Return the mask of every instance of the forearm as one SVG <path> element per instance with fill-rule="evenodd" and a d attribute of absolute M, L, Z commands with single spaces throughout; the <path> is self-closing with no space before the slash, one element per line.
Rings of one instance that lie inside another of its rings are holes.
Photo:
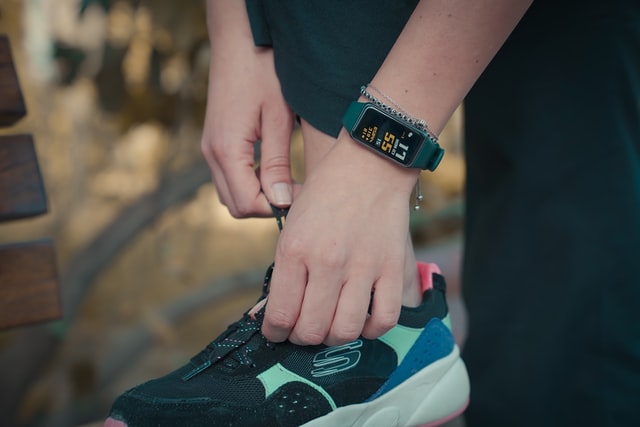
<path fill-rule="evenodd" d="M 419 3 L 394 46 L 372 81 L 375 86 L 383 91 L 414 116 L 425 119 L 432 132 L 439 134 L 459 104 L 502 45 L 532 2 L 527 0 L 424 0 Z"/>
<path fill-rule="evenodd" d="M 502 45 L 533 0 L 422 0 L 417 6 L 398 39 L 371 83 L 415 118 L 424 119 L 432 132 L 439 134 L 474 83 Z M 377 183 L 386 183 L 385 187 L 409 194 L 419 173 L 418 169 L 406 169 L 396 165 L 350 140 L 348 134 L 343 130 L 336 148 L 342 157 L 352 159 L 356 169 L 362 172 L 372 168 L 376 171 Z"/>
<path fill-rule="evenodd" d="M 254 45 L 251 30 L 244 1 L 212 0 L 207 0 L 207 24 L 211 48 L 213 53 L 217 55 L 236 55 L 241 56 L 245 54 L 246 50 L 254 50 Z"/>

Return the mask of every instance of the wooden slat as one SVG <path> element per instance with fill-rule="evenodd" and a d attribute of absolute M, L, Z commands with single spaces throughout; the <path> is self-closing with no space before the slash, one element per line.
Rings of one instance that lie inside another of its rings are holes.
<path fill-rule="evenodd" d="M 47 209 L 46 195 L 40 172 L 32 138 L 30 135 L 0 136 L 0 221 L 30 217 L 45 213 Z"/>
<path fill-rule="evenodd" d="M 26 109 L 12 57 L 10 45 L 8 37 L 4 35 L 0 35 L 0 126 L 4 127 L 12 125 L 26 115 Z"/>
<path fill-rule="evenodd" d="M 18 326 L 61 318 L 61 308 L 54 249 L 51 240 L 38 241 L 0 246 L 0 329 Z"/>

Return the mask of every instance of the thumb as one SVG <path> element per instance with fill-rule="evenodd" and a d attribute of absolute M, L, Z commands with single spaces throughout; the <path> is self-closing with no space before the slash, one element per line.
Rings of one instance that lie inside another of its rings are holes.
<path fill-rule="evenodd" d="M 262 189 L 270 203 L 278 207 L 287 207 L 292 203 L 293 197 L 293 185 L 290 166 L 290 147 L 293 121 L 292 114 L 285 120 L 281 118 L 277 119 L 265 114 L 262 121 L 262 134 L 260 166 L 260 178 Z"/>

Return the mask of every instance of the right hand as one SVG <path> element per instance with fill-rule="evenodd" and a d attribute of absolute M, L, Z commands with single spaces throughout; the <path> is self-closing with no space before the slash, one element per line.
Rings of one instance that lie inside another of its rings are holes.
<path fill-rule="evenodd" d="M 208 98 L 201 148 L 203 154 L 211 170 L 220 200 L 235 218 L 273 215 L 269 203 L 282 207 L 290 205 L 293 199 L 294 187 L 290 170 L 290 143 L 294 117 L 281 92 L 280 84 L 275 72 L 272 49 L 254 46 L 243 4 L 242 11 L 238 11 L 238 21 L 222 38 L 223 30 L 210 31 L 212 56 L 210 68 Z M 261 157 L 258 177 L 254 162 L 255 142 L 261 139 Z"/>
<path fill-rule="evenodd" d="M 411 268 L 415 268 L 411 246 L 408 242 L 409 218 L 409 196 L 418 176 L 419 170 L 402 168 L 353 141 L 344 129 L 335 143 L 308 175 L 304 186 L 288 214 L 285 227 L 279 237 L 262 332 L 271 341 L 278 342 L 288 339 L 297 345 L 340 345 L 355 339 L 360 335 L 373 340 L 395 326 L 400 312 L 404 288 L 417 289 L 416 277 L 407 277 L 407 260 L 411 260 Z"/>

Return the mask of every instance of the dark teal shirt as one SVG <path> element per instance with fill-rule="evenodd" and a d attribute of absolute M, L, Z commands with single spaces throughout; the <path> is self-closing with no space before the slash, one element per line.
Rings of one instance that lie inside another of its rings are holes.
<path fill-rule="evenodd" d="M 245 0 L 256 46 L 273 46 L 275 65 L 285 98 L 294 111 L 316 128 L 332 136 L 337 136 L 341 128 L 341 118 L 349 103 L 358 98 L 360 86 L 370 82 L 384 60 L 417 4 L 417 0 L 380 1 L 362 0 L 353 1 L 321 0 L 289 1 L 285 0 Z"/>

